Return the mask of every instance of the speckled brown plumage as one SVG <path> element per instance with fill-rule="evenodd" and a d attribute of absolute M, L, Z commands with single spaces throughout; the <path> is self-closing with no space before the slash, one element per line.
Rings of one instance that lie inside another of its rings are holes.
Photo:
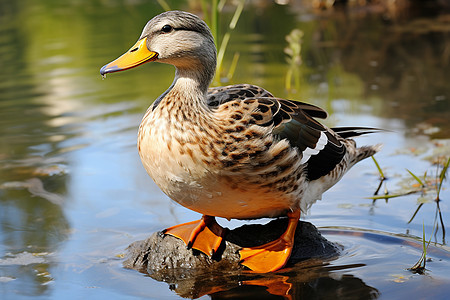
<path fill-rule="evenodd" d="M 271 217 L 282 215 L 287 211 L 300 208 L 304 210 L 312 203 L 320 197 L 322 193 L 340 179 L 345 171 L 358 161 L 375 153 L 375 147 L 356 148 L 353 141 L 344 139 L 314 120 L 309 114 L 324 118 L 327 114 L 319 108 L 308 104 L 276 98 L 262 88 L 250 85 L 236 85 L 209 89 L 206 104 L 204 99 L 191 97 L 192 93 L 188 93 L 172 88 L 156 107 L 151 107 L 145 116 L 140 127 L 138 147 L 147 170 L 166 193 L 175 200 L 181 198 L 181 204 L 201 213 L 228 218 L 246 218 Z M 315 163 L 302 163 L 303 153 L 308 147 L 313 148 L 323 132 L 327 137 L 331 155 L 339 158 Z M 285 127 L 291 122 L 298 122 L 290 126 L 297 129 L 295 138 Z M 259 201 L 254 198 L 255 191 L 270 197 Z M 158 165 L 163 163 L 167 166 L 163 169 L 168 174 L 161 174 L 154 170 L 162 170 Z M 217 209 L 207 208 L 202 202 L 215 203 Z M 315 164 L 323 167 L 318 171 L 313 168 Z M 232 201 L 225 194 L 230 194 L 236 199 Z M 230 207 L 229 213 L 224 207 Z M 150 154 L 157 152 L 156 157 Z M 312 174 L 317 177 L 311 180 Z M 318 179 L 321 185 L 315 184 Z M 173 174 L 178 180 L 171 178 Z"/>

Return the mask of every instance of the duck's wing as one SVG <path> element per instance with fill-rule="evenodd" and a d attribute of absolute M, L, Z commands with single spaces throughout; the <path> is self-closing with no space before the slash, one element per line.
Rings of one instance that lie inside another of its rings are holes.
<path fill-rule="evenodd" d="M 258 101 L 258 108 L 252 115 L 256 123 L 261 126 L 273 126 L 273 135 L 279 139 L 287 139 L 293 147 L 296 147 L 302 156 L 301 162 L 306 164 L 307 176 L 309 180 L 315 180 L 331 172 L 341 161 L 346 152 L 346 148 L 341 138 L 337 136 L 334 132 L 317 121 L 313 118 L 326 118 L 327 114 L 324 110 L 316 106 L 310 104 L 278 98 L 261 98 L 245 99 L 244 101 Z"/>
<path fill-rule="evenodd" d="M 327 115 L 326 111 L 316 106 L 305 103 L 273 97 L 271 93 L 260 87 L 252 85 L 245 84 L 243 85 L 234 85 L 209 89 L 207 98 L 208 104 L 213 109 L 230 102 L 235 101 L 239 102 L 241 107 L 252 108 L 252 111 L 247 112 L 251 115 L 251 124 L 255 124 L 260 126 L 273 128 L 272 132 L 275 138 L 280 139 L 287 139 L 293 147 L 297 148 L 301 156 L 301 163 L 305 164 L 308 179 L 313 180 L 317 179 L 329 173 L 340 163 L 346 152 L 346 145 L 343 143 L 344 139 L 340 136 L 314 119 L 315 118 L 325 119 Z M 342 132 L 343 137 L 351 135 L 351 127 Z"/>
<path fill-rule="evenodd" d="M 220 87 L 208 88 L 207 103 L 209 107 L 216 108 L 223 104 L 234 100 L 241 101 L 248 99 L 255 99 L 262 98 L 260 99 L 272 98 L 278 100 L 286 101 L 284 106 L 290 112 L 289 106 L 293 108 L 298 108 L 306 112 L 312 117 L 320 118 L 324 119 L 328 116 L 326 111 L 316 106 L 310 104 L 276 98 L 268 91 L 256 85 L 244 84 L 237 85 L 232 85 Z"/>
<path fill-rule="evenodd" d="M 247 84 L 241 84 L 237 85 L 232 85 L 220 87 L 208 88 L 207 101 L 208 106 L 212 108 L 216 108 L 222 104 L 230 101 L 237 100 L 243 100 L 248 98 L 261 97 L 274 97 L 271 93 L 264 89 L 258 86 Z"/>

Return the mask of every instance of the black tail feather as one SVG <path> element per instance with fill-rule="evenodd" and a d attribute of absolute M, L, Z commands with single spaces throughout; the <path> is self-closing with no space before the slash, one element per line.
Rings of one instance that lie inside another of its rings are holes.
<path fill-rule="evenodd" d="M 333 131 L 343 138 L 349 138 L 372 133 L 383 131 L 388 131 L 383 129 L 378 128 L 364 127 L 337 127 L 335 128 L 331 128 Z"/>

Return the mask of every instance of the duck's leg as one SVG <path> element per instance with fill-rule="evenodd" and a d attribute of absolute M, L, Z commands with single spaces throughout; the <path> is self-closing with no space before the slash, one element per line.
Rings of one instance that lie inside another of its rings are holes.
<path fill-rule="evenodd" d="M 288 225 L 286 231 L 278 239 L 263 245 L 254 247 L 240 249 L 241 263 L 256 272 L 263 273 L 275 271 L 285 266 L 291 254 L 294 241 L 294 237 L 296 229 L 300 216 L 300 210 L 288 213 Z"/>
<path fill-rule="evenodd" d="M 189 249 L 191 248 L 196 249 L 208 255 L 213 256 L 217 251 L 223 242 L 223 238 L 228 230 L 222 227 L 216 222 L 215 217 L 207 215 L 203 215 L 203 217 L 199 220 L 177 225 L 164 230 L 163 233 L 174 236 L 183 240 Z"/>

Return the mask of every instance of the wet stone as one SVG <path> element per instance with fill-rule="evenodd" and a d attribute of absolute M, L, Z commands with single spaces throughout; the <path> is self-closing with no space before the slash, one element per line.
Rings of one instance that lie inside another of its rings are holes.
<path fill-rule="evenodd" d="M 158 232 L 153 234 L 145 240 L 133 242 L 128 248 L 123 267 L 137 270 L 148 274 L 155 279 L 168 282 L 176 281 L 176 277 L 181 276 L 186 277 L 188 273 L 206 269 L 210 272 L 219 271 L 237 271 L 246 269 L 240 263 L 239 250 L 243 247 L 258 246 L 276 239 L 283 233 L 287 225 L 287 218 L 273 220 L 265 225 L 254 224 L 242 226 L 228 232 L 223 249 L 219 249 L 218 258 L 212 259 L 208 256 L 196 250 L 188 249 L 182 240 L 169 235 L 164 235 Z M 294 246 L 291 257 L 286 267 L 288 267 L 298 262 L 313 258 L 320 258 L 325 259 L 337 256 L 341 250 L 339 246 L 325 239 L 311 223 L 300 221 L 297 227 Z"/>

